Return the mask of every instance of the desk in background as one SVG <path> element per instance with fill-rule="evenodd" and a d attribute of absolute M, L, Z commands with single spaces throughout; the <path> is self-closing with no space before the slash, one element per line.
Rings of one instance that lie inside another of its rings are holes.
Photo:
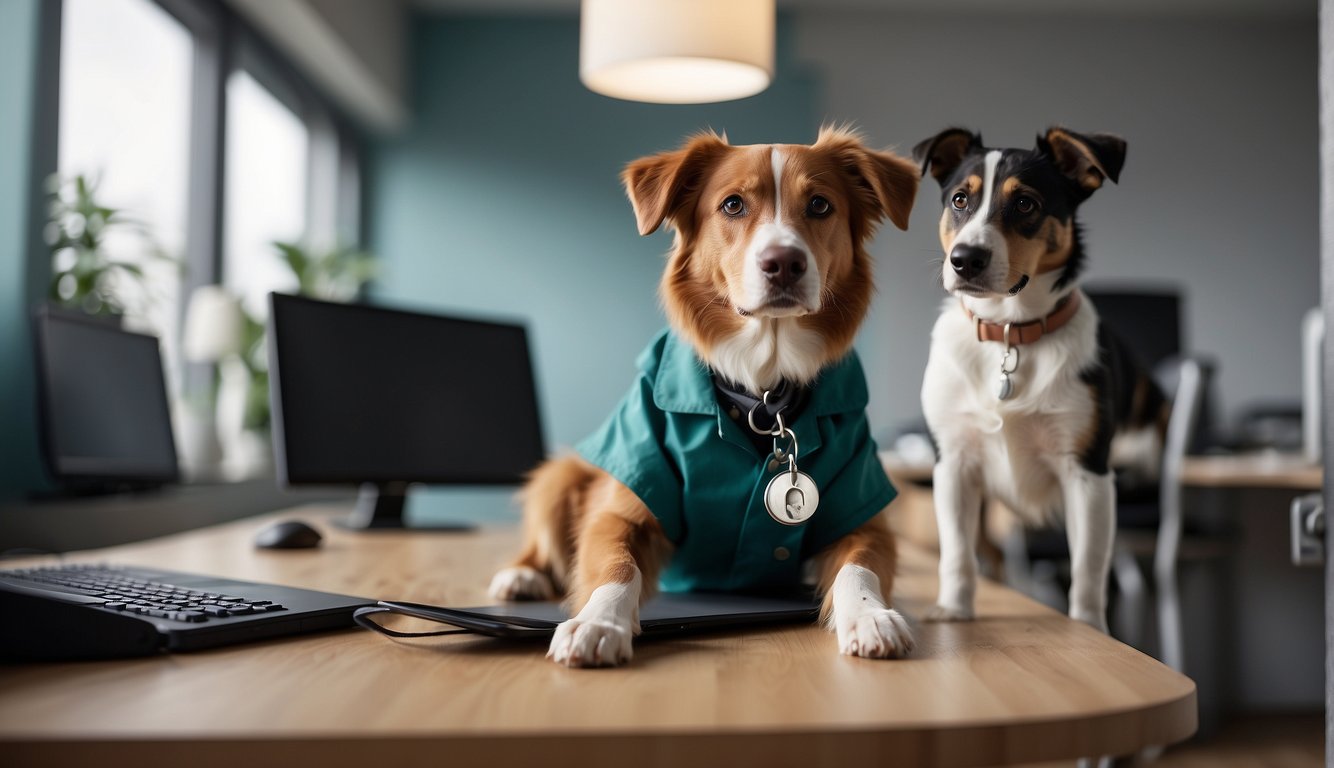
<path fill-rule="evenodd" d="M 1284 488 L 1296 490 L 1321 490 L 1323 474 L 1322 465 L 1310 461 L 1298 454 L 1282 452 L 1258 452 L 1238 454 L 1187 456 L 1183 464 L 1183 482 L 1187 485 L 1203 487 L 1239 487 Z M 880 451 L 880 459 L 886 471 L 898 484 L 928 482 L 932 479 L 933 463 L 907 461 L 893 451 Z"/>
<path fill-rule="evenodd" d="M 1289 560 L 1289 505 L 1293 496 L 1322 489 L 1323 468 L 1294 453 L 1268 452 L 1243 454 L 1188 456 L 1181 469 L 1188 514 L 1213 530 L 1227 532 L 1227 557 L 1188 564 L 1181 573 L 1182 605 L 1187 614 L 1188 672 L 1198 682 L 1203 725 L 1217 725 L 1224 711 L 1318 711 L 1323 701 L 1323 583 L 1319 569 L 1295 568 Z M 938 541 L 930 488 L 919 484 L 931 479 L 931 465 L 906 461 L 891 452 L 881 452 L 882 462 L 902 494 L 892 519 L 901 537 L 933 551 Z M 979 553 L 985 566 L 1002 573 L 999 551 L 993 542 L 1003 542 L 1017 522 L 1001 505 L 992 504 L 985 519 L 987 534 Z"/>
<path fill-rule="evenodd" d="M 990 581 L 979 584 L 977 622 L 930 625 L 917 621 L 935 596 L 935 561 L 907 543 L 902 548 L 896 602 L 913 623 L 918 649 L 907 660 L 877 661 L 839 656 L 833 635 L 811 625 L 641 642 L 629 667 L 570 671 L 543 659 L 544 646 L 456 636 L 402 643 L 357 630 L 196 653 L 134 660 L 10 667 L 0 673 L 0 750 L 8 766 L 44 764 L 159 764 L 171 760 L 194 766 L 308 764 L 355 766 L 447 762 L 493 766 L 549 764 L 719 765 L 804 764 L 991 765 L 1133 752 L 1147 745 L 1175 743 L 1197 727 L 1194 683 L 1122 644 Z M 348 533 L 329 525 L 333 509 L 301 513 L 327 533 L 320 550 L 260 551 L 249 543 L 255 530 L 276 516 L 246 520 L 170 537 L 71 556 L 68 560 L 137 563 L 363 595 L 457 605 L 485 603 L 484 586 L 518 541 L 511 527 L 454 536 L 400 532 Z"/>
<path fill-rule="evenodd" d="M 1188 607 L 1189 590 L 1193 588 L 1196 602 L 1207 606 L 1194 620 L 1187 614 L 1187 626 L 1217 626 L 1228 642 L 1220 644 L 1207 637 L 1198 643 L 1212 653 L 1201 670 L 1187 670 L 1199 683 L 1206 721 L 1208 699 L 1225 695 L 1228 708 L 1249 711 L 1320 711 L 1324 702 L 1325 629 L 1323 608 L 1325 596 L 1322 568 L 1297 568 L 1290 560 L 1290 507 L 1293 497 L 1322 490 L 1323 467 L 1294 453 L 1264 452 L 1248 454 L 1186 457 L 1181 478 L 1187 489 L 1187 513 L 1229 532 L 1229 555 L 1212 571 L 1197 573 L 1194 581 L 1183 571 L 1183 606 Z"/>
<path fill-rule="evenodd" d="M 1272 488 L 1299 491 L 1317 491 L 1322 489 L 1323 468 L 1298 454 L 1275 452 L 1262 452 L 1230 455 L 1188 456 L 1182 464 L 1182 481 L 1184 485 L 1199 487 L 1247 488 Z"/>
<path fill-rule="evenodd" d="M 1182 484 L 1195 489 L 1318 491 L 1322 489 L 1323 471 L 1321 464 L 1311 462 L 1298 454 L 1281 452 L 1261 452 L 1240 454 L 1188 456 L 1183 463 Z M 884 450 L 879 455 L 883 466 L 900 492 L 901 500 L 894 517 L 896 533 L 932 551 L 938 548 L 938 538 L 930 489 L 923 486 L 932 480 L 933 463 L 906 460 L 893 451 Z M 1008 511 L 994 504 L 986 518 L 987 538 L 992 542 L 1003 541 L 1017 521 Z M 1286 523 L 1287 504 L 1280 504 L 1272 511 Z"/>

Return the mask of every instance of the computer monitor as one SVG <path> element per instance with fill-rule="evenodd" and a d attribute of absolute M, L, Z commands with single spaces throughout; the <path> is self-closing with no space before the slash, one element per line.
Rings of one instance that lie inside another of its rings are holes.
<path fill-rule="evenodd" d="M 49 473 L 63 489 L 90 492 L 156 487 L 179 479 L 179 473 L 158 338 L 122 329 L 115 318 L 99 318 L 43 305 L 35 312 L 33 325 L 38 379 L 37 396 L 42 453 Z"/>
<path fill-rule="evenodd" d="M 410 484 L 515 485 L 545 457 L 527 334 L 523 326 L 272 294 L 269 342 L 275 459 L 280 480 L 286 484 L 358 484 L 362 489 L 357 508 L 347 525 L 353 528 L 402 528 L 405 495 Z"/>
<path fill-rule="evenodd" d="M 1169 286 L 1146 286 L 1122 288 L 1111 287 L 1103 288 L 1091 285 L 1084 290 L 1092 301 L 1102 322 L 1106 323 L 1150 370 L 1163 361 L 1179 355 L 1182 349 L 1182 298 L 1179 290 Z"/>

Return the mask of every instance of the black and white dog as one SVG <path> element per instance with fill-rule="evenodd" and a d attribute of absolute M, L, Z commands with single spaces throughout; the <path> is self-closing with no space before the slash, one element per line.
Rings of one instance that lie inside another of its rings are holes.
<path fill-rule="evenodd" d="M 984 148 L 980 135 L 961 129 L 948 129 L 914 147 L 914 160 L 941 185 L 944 208 L 939 231 L 944 252 L 943 283 L 950 295 L 934 328 L 922 392 L 924 412 L 939 451 L 934 474 L 934 498 L 940 534 L 940 593 L 930 618 L 962 621 L 973 617 L 977 562 L 975 554 L 981 507 L 988 498 L 1001 501 L 1029 525 L 1065 524 L 1071 555 L 1070 615 L 1106 632 L 1106 584 L 1115 533 L 1115 492 L 1111 462 L 1113 435 L 1119 431 L 1139 430 L 1160 435 L 1166 411 L 1164 398 L 1115 337 L 1101 327 L 1095 309 L 1076 285 L 1085 258 L 1075 211 L 1106 180 L 1117 181 L 1125 157 L 1126 142 L 1114 136 L 1050 128 L 1032 150 Z M 1154 452 L 1161 443 L 1140 440 Z"/>

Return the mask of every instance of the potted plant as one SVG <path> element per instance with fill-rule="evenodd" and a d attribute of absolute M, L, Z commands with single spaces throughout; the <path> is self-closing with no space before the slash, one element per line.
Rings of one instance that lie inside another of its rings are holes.
<path fill-rule="evenodd" d="M 102 205 L 97 198 L 97 182 L 84 175 L 76 175 L 65 180 L 54 175 L 47 184 L 51 194 L 48 222 L 44 234 L 51 253 L 52 278 L 49 289 L 49 299 L 58 305 L 98 316 L 118 318 L 133 310 L 142 311 L 152 299 L 142 265 L 111 257 L 106 246 L 107 237 L 119 234 L 133 234 L 143 242 L 143 252 L 153 258 L 170 260 L 156 245 L 144 224 L 127 216 L 122 210 Z"/>
<path fill-rule="evenodd" d="M 266 326 L 243 308 L 241 302 L 220 286 L 203 286 L 194 293 L 187 316 L 186 353 L 190 359 L 217 364 L 220 380 L 217 398 L 218 419 L 226 449 L 225 474 L 234 477 L 249 476 L 267 468 L 270 424 L 269 379 L 266 350 Z M 345 246 L 319 250 L 298 243 L 274 242 L 278 257 L 290 268 L 297 281 L 299 294 L 332 301 L 352 301 L 376 274 L 378 265 L 370 253 Z"/>

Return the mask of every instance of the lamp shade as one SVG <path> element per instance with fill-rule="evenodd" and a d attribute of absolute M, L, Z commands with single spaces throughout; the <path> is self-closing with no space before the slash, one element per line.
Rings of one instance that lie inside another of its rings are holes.
<path fill-rule="evenodd" d="M 197 362 L 216 362 L 232 354 L 239 354 L 242 350 L 243 320 L 239 300 L 225 289 L 214 285 L 205 285 L 193 291 L 187 311 L 182 343 L 183 353 L 187 359 Z"/>
<path fill-rule="evenodd" d="M 582 0 L 581 23 L 580 78 L 594 92 L 617 98 L 656 103 L 706 103 L 742 98 L 762 92 L 770 83 L 774 69 L 775 0 Z"/>

